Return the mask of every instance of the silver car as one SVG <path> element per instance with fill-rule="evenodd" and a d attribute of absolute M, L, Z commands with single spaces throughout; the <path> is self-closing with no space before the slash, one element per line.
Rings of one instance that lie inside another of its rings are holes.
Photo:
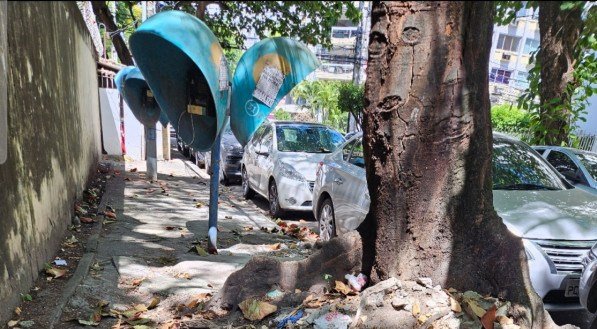
<path fill-rule="evenodd" d="M 526 144 L 501 134 L 494 134 L 493 159 L 492 165 L 494 206 L 510 231 L 523 238 L 528 259 L 532 283 L 548 309 L 580 309 L 579 296 L 580 277 L 583 267 L 582 260 L 597 241 L 597 197 L 575 188 L 537 153 Z M 320 237 L 324 240 L 357 228 L 368 212 L 370 201 L 366 181 L 363 157 L 362 134 L 354 136 L 333 153 L 327 156 L 318 167 L 315 181 L 313 211 L 319 223 Z"/>
<path fill-rule="evenodd" d="M 577 187 L 597 195 L 597 153 L 594 153 L 576 149 L 564 147 L 548 146 L 533 146 L 534 149 L 541 154 L 557 170 Z"/>
<path fill-rule="evenodd" d="M 595 244 L 583 261 L 584 270 L 583 271 L 580 282 L 580 301 L 583 306 L 587 308 L 590 312 L 595 313 L 597 310 L 597 244 Z"/>
<path fill-rule="evenodd" d="M 312 211 L 312 194 L 315 177 L 315 168 L 325 155 L 333 151 L 344 142 L 343 136 L 338 132 L 324 125 L 311 123 L 280 121 L 278 122 L 266 122 L 256 131 L 245 147 L 241 165 L 241 173 L 244 198 L 251 198 L 256 192 L 269 200 L 269 211 L 272 216 L 279 217 L 287 210 Z"/>

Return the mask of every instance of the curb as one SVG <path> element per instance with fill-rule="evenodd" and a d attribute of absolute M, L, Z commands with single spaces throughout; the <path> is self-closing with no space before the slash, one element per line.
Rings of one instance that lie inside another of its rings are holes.
<path fill-rule="evenodd" d="M 103 227 L 103 221 L 100 220 L 96 226 L 92 229 L 91 234 L 85 244 L 85 252 L 80 260 L 74 273 L 67 283 L 61 295 L 56 304 L 55 309 L 50 316 L 50 321 L 49 329 L 53 329 L 58 323 L 58 327 L 61 327 L 59 323 L 64 308 L 75 292 L 80 283 L 86 278 L 95 257 L 99 241 L 99 237 Z M 107 200 L 106 196 L 108 189 L 108 185 L 111 185 L 113 180 L 118 178 L 114 177 L 107 181 L 105 190 L 101 200 L 98 206 L 98 210 L 103 208 L 105 211 Z M 111 163 L 112 168 L 124 172 L 125 165 L 120 163 Z"/>

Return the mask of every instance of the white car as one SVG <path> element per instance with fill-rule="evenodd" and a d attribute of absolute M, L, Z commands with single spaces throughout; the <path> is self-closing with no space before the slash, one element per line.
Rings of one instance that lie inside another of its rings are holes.
<path fill-rule="evenodd" d="M 324 125 L 311 123 L 279 121 L 277 122 L 266 122 L 259 127 L 245 147 L 241 165 L 241 175 L 244 198 L 250 199 L 256 192 L 269 200 L 270 214 L 275 217 L 280 217 L 285 210 L 306 211 L 312 211 L 312 194 L 316 168 L 318 163 L 323 160 L 324 156 L 333 151 L 345 141 L 342 134 Z"/>
<path fill-rule="evenodd" d="M 492 170 L 494 207 L 510 231 L 523 239 L 528 259 L 531 279 L 534 288 L 543 299 L 547 309 L 580 309 L 579 296 L 580 279 L 583 268 L 583 260 L 597 240 L 597 198 L 593 195 L 574 187 L 543 158 L 526 144 L 501 134 L 494 134 Z M 357 228 L 367 215 L 370 203 L 363 160 L 362 133 L 352 137 L 335 152 L 327 156 L 318 167 L 314 189 L 313 211 L 319 222 L 320 237 L 324 240 Z M 586 274 L 583 282 L 594 283 L 594 274 Z M 581 287 L 586 299 L 589 294 L 587 287 Z"/>

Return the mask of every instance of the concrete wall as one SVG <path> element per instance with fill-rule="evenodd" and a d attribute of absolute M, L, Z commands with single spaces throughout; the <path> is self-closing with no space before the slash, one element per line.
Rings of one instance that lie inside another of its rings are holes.
<path fill-rule="evenodd" d="M 73 201 L 81 195 L 90 173 L 95 171 L 101 148 L 99 106 L 95 56 L 91 38 L 75 2 L 9 2 L 7 11 L 9 19 L 8 30 L 8 151 L 6 163 L 0 165 L 0 262 L 0 324 L 5 322 L 20 299 L 19 293 L 26 293 L 46 262 L 50 261 L 61 242 L 71 221 Z"/>

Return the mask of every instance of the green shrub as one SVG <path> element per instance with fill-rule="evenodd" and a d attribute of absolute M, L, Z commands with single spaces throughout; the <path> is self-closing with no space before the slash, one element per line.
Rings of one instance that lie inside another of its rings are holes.
<path fill-rule="evenodd" d="M 276 120 L 280 120 L 287 121 L 291 120 L 292 117 L 290 113 L 285 111 L 281 109 L 277 109 L 274 113 L 274 116 Z"/>
<path fill-rule="evenodd" d="M 530 131 L 531 119 L 530 114 L 524 110 L 514 106 L 506 104 L 499 105 L 496 105 L 491 108 L 491 120 L 494 131 L 511 134 L 520 137 L 528 135 Z"/>

